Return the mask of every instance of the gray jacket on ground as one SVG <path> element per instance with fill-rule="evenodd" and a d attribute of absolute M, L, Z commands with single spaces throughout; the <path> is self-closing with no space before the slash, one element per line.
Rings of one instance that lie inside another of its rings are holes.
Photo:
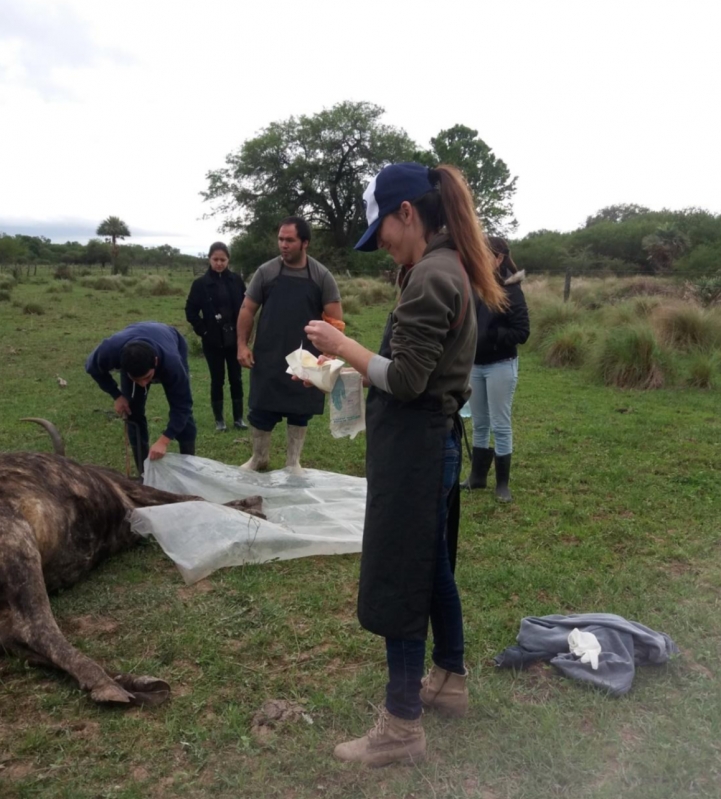
<path fill-rule="evenodd" d="M 589 683 L 606 691 L 616 697 L 628 692 L 632 685 L 636 666 L 665 664 L 671 656 L 679 653 L 678 648 L 669 636 L 614 614 L 601 613 L 570 615 L 550 615 L 542 617 L 529 617 L 522 619 L 517 646 L 509 647 L 493 659 L 498 667 L 520 669 L 538 660 L 548 661 L 567 676 Z M 595 634 L 601 646 L 598 669 L 594 671 L 590 663 L 583 663 L 569 651 L 568 635 L 574 628 Z"/>

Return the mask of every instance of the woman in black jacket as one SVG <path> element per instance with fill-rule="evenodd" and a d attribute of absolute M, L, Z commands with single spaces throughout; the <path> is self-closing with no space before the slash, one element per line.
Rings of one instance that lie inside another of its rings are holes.
<path fill-rule="evenodd" d="M 471 473 L 461 485 L 469 489 L 485 488 L 490 467 L 495 458 L 496 484 L 496 496 L 500 501 L 509 502 L 512 498 L 509 488 L 512 442 L 511 408 L 518 377 L 517 345 L 525 343 L 530 335 L 529 315 L 521 285 L 526 273 L 518 270 L 511 256 L 508 243 L 500 237 L 489 237 L 488 243 L 496 259 L 497 278 L 504 288 L 508 302 L 507 310 L 493 313 L 480 299 L 476 301 L 478 332 L 477 348 L 471 375 L 472 394 L 469 402 L 473 421 L 473 449 Z M 495 449 L 489 445 L 492 431 L 495 439 Z"/>
<path fill-rule="evenodd" d="M 232 401 L 234 426 L 239 429 L 247 429 L 243 417 L 243 393 L 240 364 L 237 359 L 236 321 L 245 295 L 246 287 L 242 277 L 229 270 L 230 255 L 227 246 L 220 241 L 211 245 L 209 252 L 209 267 L 206 273 L 192 283 L 185 307 L 186 318 L 201 339 L 203 352 L 209 367 L 211 382 L 211 404 L 216 423 L 216 431 L 227 430 L 223 414 L 223 394 L 226 364 Z"/>

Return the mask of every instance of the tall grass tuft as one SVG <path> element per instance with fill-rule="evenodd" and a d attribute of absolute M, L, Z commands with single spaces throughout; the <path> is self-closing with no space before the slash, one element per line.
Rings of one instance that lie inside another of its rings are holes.
<path fill-rule="evenodd" d="M 630 327 L 613 328 L 601 343 L 597 355 L 595 367 L 598 375 L 604 384 L 621 388 L 656 389 L 663 387 L 670 375 L 670 359 L 660 348 L 649 325 L 638 325 Z"/>
<path fill-rule="evenodd" d="M 690 352 L 696 350 L 708 351 L 721 344 L 721 323 L 718 318 L 698 308 L 688 305 L 662 307 L 654 317 L 660 341 L 667 346 L 683 352 Z"/>
<path fill-rule="evenodd" d="M 59 283 L 49 285 L 46 290 L 46 293 L 54 294 L 61 293 L 67 293 L 72 292 L 73 288 L 72 284 L 68 280 L 63 280 Z"/>
<path fill-rule="evenodd" d="M 166 277 L 151 276 L 144 279 L 136 285 L 136 293 L 141 296 L 167 296 L 185 294 L 184 290 L 179 287 L 172 286 Z"/>
<path fill-rule="evenodd" d="M 704 389 L 711 389 L 716 388 L 719 384 L 719 378 L 721 358 L 719 356 L 718 352 L 696 352 L 686 358 L 686 373 L 685 384 L 690 387 Z"/>
<path fill-rule="evenodd" d="M 588 355 L 591 336 L 587 329 L 576 323 L 572 323 L 564 327 L 553 330 L 547 335 L 540 348 L 543 360 L 547 366 L 556 367 L 569 367 L 573 368 L 580 367 L 585 361 Z"/>
<path fill-rule="evenodd" d="M 73 271 L 71 266 L 67 264 L 61 264 L 56 267 L 53 275 L 56 280 L 65 280 L 70 281 L 74 280 L 74 276 Z"/>
<path fill-rule="evenodd" d="M 38 303 L 32 302 L 28 302 L 22 307 L 22 312 L 27 315 L 42 315 L 46 312 L 43 306 Z"/>
<path fill-rule="evenodd" d="M 115 291 L 122 292 L 126 291 L 122 276 L 118 275 L 106 275 L 104 276 L 90 277 L 82 278 L 80 282 L 83 287 L 94 289 L 100 291 Z"/>
<path fill-rule="evenodd" d="M 579 308 L 571 303 L 565 303 L 561 301 L 555 300 L 538 308 L 533 315 L 531 326 L 531 345 L 536 348 L 541 348 L 547 337 L 555 331 L 579 320 L 580 316 Z"/>

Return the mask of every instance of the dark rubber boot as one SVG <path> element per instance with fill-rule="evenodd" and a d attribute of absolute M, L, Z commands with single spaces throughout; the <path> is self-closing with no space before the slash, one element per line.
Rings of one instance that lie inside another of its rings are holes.
<path fill-rule="evenodd" d="M 218 402 L 212 402 L 211 405 L 212 409 L 215 419 L 217 432 L 223 432 L 227 430 L 223 414 L 223 402 L 222 401 Z"/>
<path fill-rule="evenodd" d="M 232 402 L 234 423 L 234 428 L 242 430 L 248 430 L 247 426 L 243 419 L 243 405 L 242 400 L 233 400 Z"/>
<path fill-rule="evenodd" d="M 461 488 L 472 489 L 485 488 L 487 485 L 487 476 L 494 458 L 494 448 L 478 448 L 474 447 L 472 451 L 472 462 L 471 471 L 468 477 L 460 484 Z"/>
<path fill-rule="evenodd" d="M 503 456 L 496 455 L 495 459 L 496 479 L 496 486 L 495 495 L 498 500 L 502 502 L 508 502 L 512 501 L 512 496 L 509 487 L 511 460 L 512 455 L 510 453 Z"/>

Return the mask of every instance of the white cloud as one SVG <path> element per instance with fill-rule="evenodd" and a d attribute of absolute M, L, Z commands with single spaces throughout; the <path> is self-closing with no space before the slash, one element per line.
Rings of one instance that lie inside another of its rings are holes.
<path fill-rule="evenodd" d="M 387 108 L 387 122 L 401 126 L 423 146 L 442 128 L 461 123 L 474 127 L 519 178 L 515 211 L 523 232 L 544 227 L 570 230 L 599 208 L 614 202 L 636 202 L 654 207 L 698 205 L 721 211 L 717 190 L 721 173 L 715 102 L 721 59 L 715 38 L 721 17 L 718 5 L 697 0 L 666 2 L 492 0 L 438 3 L 420 0 L 414 4 L 368 0 L 362 8 L 324 0 L 240 3 L 211 0 L 188 5 L 155 0 L 36 2 L 19 10 L 18 0 L 4 0 L 14 17 L 0 39 L 0 182 L 0 216 L 50 221 L 64 215 L 98 221 L 110 214 L 121 216 L 133 228 L 176 233 L 185 250 L 197 253 L 218 237 L 219 222 L 200 220 L 206 209 L 200 198 L 207 171 L 223 165 L 225 155 L 271 121 L 320 110 L 344 99 L 372 101 Z"/>

